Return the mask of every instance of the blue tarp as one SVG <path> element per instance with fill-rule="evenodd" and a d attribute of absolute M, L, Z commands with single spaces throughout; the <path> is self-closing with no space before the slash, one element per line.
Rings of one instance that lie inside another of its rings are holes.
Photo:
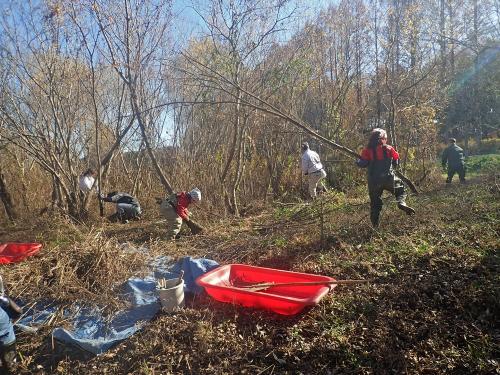
<path fill-rule="evenodd" d="M 157 280 L 161 278 L 169 279 L 178 277 L 181 271 L 184 270 L 185 292 L 198 293 L 204 290 L 195 284 L 195 278 L 217 267 L 219 263 L 208 259 L 194 259 L 190 257 L 183 258 L 173 265 L 170 257 L 158 257 L 151 262 L 152 274 L 143 279 L 139 278 L 130 278 L 121 288 L 120 297 L 130 303 L 132 307 L 118 312 L 106 318 L 98 307 L 83 307 L 77 306 L 64 311 L 64 315 L 70 317 L 73 327 L 72 331 L 57 327 L 53 332 L 53 337 L 61 342 L 73 345 L 93 354 L 101 354 L 117 343 L 129 337 L 140 329 L 150 320 L 154 317 L 161 308 L 156 290 Z M 45 323 L 57 309 L 52 306 L 48 309 L 42 305 L 38 308 L 33 308 L 31 314 L 22 319 L 19 323 L 30 326 Z"/>

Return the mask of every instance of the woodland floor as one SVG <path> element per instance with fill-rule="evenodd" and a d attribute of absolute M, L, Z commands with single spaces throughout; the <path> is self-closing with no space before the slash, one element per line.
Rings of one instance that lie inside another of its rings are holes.
<path fill-rule="evenodd" d="M 148 246 L 153 254 L 212 258 L 221 264 L 242 263 L 333 276 L 340 279 L 371 279 L 372 283 L 353 286 L 339 286 L 317 305 L 291 317 L 216 302 L 206 295 L 189 299 L 185 309 L 174 315 L 160 314 L 140 332 L 102 355 L 87 359 L 52 345 L 50 333 L 64 318 L 56 318 L 36 336 L 23 333 L 18 335 L 19 350 L 22 355 L 19 373 L 102 374 L 286 374 L 485 374 L 500 373 L 500 280 L 499 233 L 500 191 L 496 175 L 477 175 L 464 185 L 455 182 L 447 187 L 442 181 L 423 187 L 421 195 L 409 197 L 409 202 L 418 212 L 409 218 L 397 209 L 390 197 L 385 202 L 382 225 L 377 232 L 369 226 L 367 192 L 355 197 L 331 192 L 312 204 L 277 204 L 271 209 L 255 210 L 252 216 L 237 220 L 206 223 L 209 231 L 199 236 L 185 236 L 174 244 L 162 240 L 164 228 L 153 219 L 124 224 L 73 225 L 61 219 L 54 223 L 46 218 L 33 225 L 11 227 L 0 231 L 0 240 L 39 240 L 45 244 L 40 254 L 21 263 L 1 269 L 13 294 L 28 299 L 52 298 L 67 304 L 83 299 L 105 304 L 111 311 L 120 303 L 113 300 L 112 286 L 144 271 L 142 255 L 122 254 L 118 244 L 124 242 Z"/>

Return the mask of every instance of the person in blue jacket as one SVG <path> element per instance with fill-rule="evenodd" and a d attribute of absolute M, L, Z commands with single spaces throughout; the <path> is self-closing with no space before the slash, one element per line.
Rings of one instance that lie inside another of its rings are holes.
<path fill-rule="evenodd" d="M 13 369 L 16 357 L 16 339 L 13 327 L 13 322 L 21 316 L 23 310 L 13 301 L 2 293 L 0 297 L 0 350 L 1 370 L 5 373 L 10 373 Z"/>

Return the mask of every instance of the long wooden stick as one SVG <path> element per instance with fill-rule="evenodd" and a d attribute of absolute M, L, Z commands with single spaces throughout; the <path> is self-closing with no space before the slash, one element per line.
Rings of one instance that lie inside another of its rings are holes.
<path fill-rule="evenodd" d="M 235 286 L 235 288 L 242 289 L 250 291 L 258 291 L 267 289 L 272 287 L 287 286 L 302 286 L 325 285 L 350 285 L 355 284 L 368 283 L 370 280 L 333 280 L 331 281 L 324 281 L 302 282 L 293 282 L 275 283 L 271 282 L 267 283 L 262 283 L 245 286 Z"/>

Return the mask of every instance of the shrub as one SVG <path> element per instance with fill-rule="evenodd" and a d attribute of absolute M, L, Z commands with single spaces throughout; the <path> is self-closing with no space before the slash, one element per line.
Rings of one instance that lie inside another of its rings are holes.
<path fill-rule="evenodd" d="M 499 170 L 500 166 L 500 155 L 496 154 L 492 154 L 490 155 L 479 155 L 468 157 L 466 161 L 466 166 L 468 172 L 494 173 Z"/>

